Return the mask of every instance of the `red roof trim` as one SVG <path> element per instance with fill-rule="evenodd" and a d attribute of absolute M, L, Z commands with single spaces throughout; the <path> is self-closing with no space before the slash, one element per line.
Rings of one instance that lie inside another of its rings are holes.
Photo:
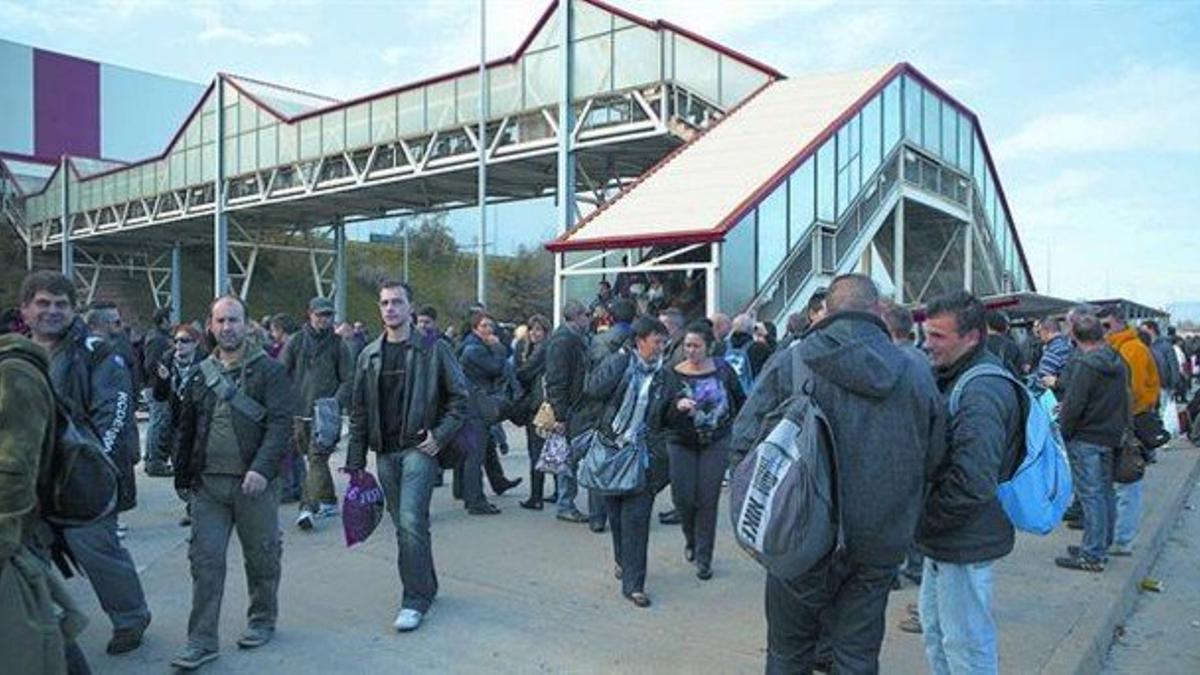
<path fill-rule="evenodd" d="M 593 250 L 656 246 L 677 245 L 715 242 L 722 240 L 722 233 L 714 229 L 662 233 L 649 233 L 634 235 L 606 237 L 577 242 L 561 242 L 557 241 L 546 244 L 546 248 L 556 253 L 580 250 Z"/>
<path fill-rule="evenodd" d="M 316 98 L 332 103 L 341 103 L 339 99 L 290 86 L 267 81 L 247 76 L 230 73 L 225 73 L 226 77 L 232 78 L 250 83 L 272 88 L 294 94 Z"/>

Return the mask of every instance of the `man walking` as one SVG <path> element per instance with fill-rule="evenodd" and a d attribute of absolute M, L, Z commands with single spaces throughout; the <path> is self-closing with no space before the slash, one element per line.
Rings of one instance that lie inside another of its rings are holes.
<path fill-rule="evenodd" d="M 1013 551 L 1015 530 L 996 497 L 997 485 L 1014 471 L 1024 427 L 1016 384 L 996 376 L 979 376 L 963 385 L 957 410 L 949 412 L 949 439 L 944 461 L 937 467 L 915 539 L 925 559 L 920 591 L 919 610 L 928 662 L 933 673 L 997 673 L 998 667 L 996 627 L 992 611 L 993 562 Z M 934 299 L 927 307 L 926 340 L 940 391 L 948 400 L 961 378 L 973 368 L 987 363 L 1003 368 L 1001 361 L 985 349 L 985 309 L 978 299 L 964 290 Z"/>
<path fill-rule="evenodd" d="M 297 526 L 306 531 L 313 530 L 316 520 L 338 514 L 337 498 L 329 465 L 329 457 L 335 449 L 337 438 L 340 434 L 341 412 L 347 407 L 353 375 L 353 362 L 350 348 L 332 329 L 333 303 L 325 298 L 315 297 L 308 304 L 308 323 L 286 343 L 279 360 L 285 367 L 298 394 L 299 414 L 294 421 L 295 448 L 306 456 L 308 466 L 307 477 L 303 484 Z M 315 434 L 319 406 L 332 414 L 327 414 L 324 423 L 332 422 L 338 425 L 337 433 Z"/>
<path fill-rule="evenodd" d="M 455 472 L 455 486 L 464 500 L 466 510 L 473 515 L 494 515 L 500 513 L 500 509 L 486 499 L 483 492 L 482 481 L 485 472 L 494 493 L 499 496 L 522 482 L 521 477 L 510 481 L 504 474 L 497 450 L 497 439 L 493 429 L 501 421 L 483 418 L 483 407 L 489 398 L 502 395 L 507 366 L 507 349 L 496 334 L 497 328 L 494 319 L 483 311 L 474 312 L 470 320 L 470 331 L 464 339 L 460 352 L 461 367 L 469 390 L 469 441 Z"/>
<path fill-rule="evenodd" d="M 763 432 L 763 419 L 794 393 L 793 355 L 798 355 L 812 374 L 811 394 L 829 419 L 836 444 L 841 525 L 845 544 L 809 571 L 794 579 L 767 576 L 768 673 L 811 672 L 824 620 L 833 650 L 833 672 L 877 673 L 887 598 L 900 563 L 905 559 L 919 515 L 928 466 L 937 463 L 943 451 L 945 437 L 943 408 L 930 372 L 894 346 L 881 318 L 879 292 L 869 277 L 852 273 L 833 280 L 826 300 L 828 312 L 786 356 L 769 360 L 757 387 L 735 421 L 732 445 L 735 463 L 747 454 Z"/>
<path fill-rule="evenodd" d="M 590 319 L 587 310 L 578 300 L 568 300 L 563 307 L 563 322 L 548 339 L 544 380 L 546 399 L 553 411 L 556 422 L 556 431 L 564 434 L 569 441 L 587 429 L 590 420 L 583 409 L 584 389 L 588 368 L 587 333 Z M 557 519 L 577 523 L 587 522 L 587 517 L 574 505 L 578 487 L 575 477 L 571 472 L 559 475 Z M 594 531 L 603 531 L 603 521 L 600 522 Z"/>
<path fill-rule="evenodd" d="M 1132 402 L 1131 407 L 1132 415 L 1153 414 L 1159 402 L 1160 390 L 1160 381 L 1157 367 L 1150 349 L 1139 339 L 1135 328 L 1127 324 L 1123 317 L 1119 316 L 1114 305 L 1101 308 L 1097 315 L 1105 329 L 1107 342 L 1122 357 L 1128 371 Z M 1131 556 L 1141 516 L 1142 480 L 1133 483 L 1119 484 L 1115 487 L 1117 504 L 1112 545 L 1108 551 L 1111 556 Z"/>
<path fill-rule="evenodd" d="M 417 332 L 412 322 L 412 294 L 406 283 L 388 280 L 380 284 L 378 299 L 385 333 L 366 345 L 356 364 L 350 412 L 350 429 L 346 468 L 352 472 L 365 470 L 367 449 L 375 450 L 379 482 L 397 533 L 398 565 L 402 588 L 402 603 L 393 627 L 399 632 L 417 630 L 436 596 L 438 584 L 432 555 L 429 510 L 435 479 L 441 471 L 437 455 L 449 445 L 463 423 L 467 407 L 467 387 L 452 350 L 435 334 Z"/>
<path fill-rule="evenodd" d="M 145 377 L 145 386 L 141 393 L 149 414 L 146 436 L 144 458 L 146 475 L 154 477 L 163 477 L 172 475 L 168 464 L 170 457 L 169 437 L 172 432 L 169 401 L 158 401 L 153 395 L 159 366 L 167 361 L 173 346 L 171 338 L 170 307 L 162 307 L 154 313 L 154 326 L 144 339 L 143 364 L 142 371 Z"/>
<path fill-rule="evenodd" d="M 247 341 L 246 305 L 236 296 L 223 296 L 211 303 L 208 329 L 216 340 L 216 350 L 199 365 L 201 375 L 192 381 L 182 399 L 175 479 L 176 488 L 191 506 L 192 521 L 189 551 L 192 580 L 192 608 L 188 622 L 188 646 L 171 664 L 188 671 L 218 658 L 218 627 L 225 582 L 227 548 L 232 528 L 236 528 L 243 555 L 249 595 L 248 626 L 236 643 L 245 650 L 259 647 L 272 640 L 278 611 L 277 596 L 281 573 L 281 546 L 278 520 L 279 484 L 276 478 L 289 441 L 295 405 L 293 390 L 283 366 Z"/>
<path fill-rule="evenodd" d="M 88 623 L 85 615 L 79 610 L 67 589 L 49 563 L 52 534 L 42 516 L 46 505 L 40 502 L 39 479 L 54 460 L 56 436 L 56 403 L 47 374 L 50 364 L 46 351 L 15 333 L 0 335 L 0 467 L 0 589 L 0 640 L 4 646 L 3 666 L 7 673 L 90 673 L 84 656 L 74 640 Z M 0 325 L 0 333 L 5 333 L 9 327 Z"/>
<path fill-rule="evenodd" d="M 1073 313 L 1071 331 L 1080 355 L 1071 362 L 1059 414 L 1059 422 L 1070 460 L 1075 491 L 1082 508 L 1084 532 L 1082 545 L 1068 547 L 1068 555 L 1054 559 L 1059 567 L 1094 572 L 1103 571 L 1112 535 L 1116 504 L 1113 482 L 1113 460 L 1129 423 L 1130 404 L 1127 369 L 1120 357 L 1104 340 L 1104 330 L 1098 318 L 1091 312 L 1078 311 Z"/>
<path fill-rule="evenodd" d="M 26 277 L 21 290 L 23 320 L 29 328 L 32 340 L 50 354 L 50 377 L 55 393 L 65 402 L 76 422 L 86 425 L 96 436 L 119 469 L 118 509 L 130 509 L 135 501 L 133 466 L 138 452 L 130 371 L 123 359 L 112 351 L 106 341 L 90 334 L 74 310 L 76 296 L 73 283 L 62 274 L 41 270 Z M 83 570 L 113 626 L 113 635 L 106 648 L 109 654 L 125 653 L 138 648 L 151 618 L 136 567 L 118 538 L 116 513 L 94 524 L 65 530 L 66 543 Z"/>

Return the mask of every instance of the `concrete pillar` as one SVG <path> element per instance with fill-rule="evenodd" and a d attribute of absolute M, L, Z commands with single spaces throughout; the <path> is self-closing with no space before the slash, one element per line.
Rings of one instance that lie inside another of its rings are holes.
<path fill-rule="evenodd" d="M 478 132 L 478 194 L 477 198 L 479 210 L 478 235 L 479 247 L 477 251 L 477 286 L 476 290 L 477 302 L 486 307 L 487 269 L 487 213 L 486 208 L 487 186 L 487 149 L 488 145 L 487 134 L 488 88 L 486 62 L 486 0 L 480 0 L 480 38 Z"/>

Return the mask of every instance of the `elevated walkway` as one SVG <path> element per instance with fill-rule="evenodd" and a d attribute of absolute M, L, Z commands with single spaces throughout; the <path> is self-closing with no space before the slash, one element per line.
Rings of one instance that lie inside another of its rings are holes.
<path fill-rule="evenodd" d="M 857 270 L 872 275 L 888 293 L 905 303 L 918 303 L 938 293 L 965 287 L 985 295 L 1034 289 L 1008 207 L 976 116 L 907 63 L 851 73 L 810 75 L 769 83 L 717 123 L 663 159 L 648 172 L 547 247 L 560 256 L 559 296 L 587 298 L 599 276 L 663 277 L 676 288 L 704 287 L 704 313 L 753 311 L 761 319 L 781 322 L 815 290 L 838 274 Z"/>

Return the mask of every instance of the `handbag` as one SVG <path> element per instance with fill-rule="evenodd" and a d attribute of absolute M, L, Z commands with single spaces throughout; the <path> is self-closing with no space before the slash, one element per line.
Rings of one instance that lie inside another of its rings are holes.
<path fill-rule="evenodd" d="M 1118 483 L 1125 484 L 1137 482 L 1145 476 L 1146 463 L 1142 449 L 1136 440 L 1127 432 L 1121 444 L 1116 450 L 1113 474 L 1113 480 Z"/>
<path fill-rule="evenodd" d="M 342 421 L 339 404 L 337 398 L 319 398 L 314 401 L 312 435 L 312 441 L 315 447 L 324 452 L 330 452 L 335 449 L 341 437 Z"/>
<path fill-rule="evenodd" d="M 644 490 L 646 486 L 646 464 L 645 460 L 646 446 L 641 442 L 628 443 L 620 446 L 616 441 L 597 431 L 593 433 L 586 453 L 577 468 L 577 480 L 580 486 L 607 496 L 621 496 L 635 494 Z"/>
<path fill-rule="evenodd" d="M 540 437 L 548 439 L 557 422 L 553 408 L 547 399 L 546 394 L 546 388 L 543 380 L 542 388 L 543 392 L 542 401 L 533 417 L 532 422 L 535 431 Z"/>
<path fill-rule="evenodd" d="M 1132 424 L 1135 436 L 1142 447 L 1151 450 L 1159 448 L 1169 442 L 1171 437 L 1169 433 L 1164 429 L 1161 416 L 1156 411 L 1150 410 L 1133 416 Z"/>

